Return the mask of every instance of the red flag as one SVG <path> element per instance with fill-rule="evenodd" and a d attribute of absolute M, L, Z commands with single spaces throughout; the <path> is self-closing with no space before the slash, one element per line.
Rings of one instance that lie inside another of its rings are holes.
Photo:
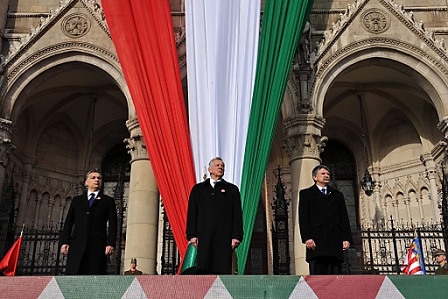
<path fill-rule="evenodd" d="M 6 276 L 15 276 L 16 271 L 18 262 L 19 256 L 22 240 L 22 236 L 20 236 L 6 254 L 3 258 L 0 263 L 0 271 Z"/>

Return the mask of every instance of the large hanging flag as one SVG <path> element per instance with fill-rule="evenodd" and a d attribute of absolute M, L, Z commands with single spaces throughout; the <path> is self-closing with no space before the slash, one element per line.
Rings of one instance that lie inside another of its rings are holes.
<path fill-rule="evenodd" d="M 278 118 L 292 64 L 294 54 L 297 48 L 298 42 L 307 20 L 314 0 L 266 0 L 263 13 L 261 34 L 259 46 L 255 84 L 251 107 L 247 138 L 245 147 L 241 186 L 241 194 L 243 209 L 245 241 L 237 248 L 238 265 L 238 273 L 243 275 L 250 246 L 250 241 L 252 234 L 263 182 Z"/>
<path fill-rule="evenodd" d="M 180 76 L 177 50 L 175 41 L 169 0 L 102 0 L 108 25 L 135 108 L 152 167 L 177 246 L 182 257 L 184 258 L 188 243 L 185 236 L 187 207 L 189 192 L 196 181 L 195 178 L 185 103 Z"/>
<path fill-rule="evenodd" d="M 422 253 L 419 237 L 415 237 L 412 242 L 404 258 L 404 262 L 401 268 L 403 274 L 408 275 L 422 275 L 426 274 L 424 259 Z"/>
<path fill-rule="evenodd" d="M 6 276 L 15 276 L 18 263 L 19 259 L 20 250 L 22 242 L 22 239 L 23 229 L 20 235 L 20 236 L 14 243 L 3 258 L 0 263 L 0 272 L 1 272 Z"/>
<path fill-rule="evenodd" d="M 207 173 L 208 163 L 211 159 L 217 156 L 221 157 L 226 165 L 226 169 L 224 178 L 240 187 L 242 169 L 252 95 L 254 86 L 259 34 L 261 0 L 186 0 L 185 4 L 188 90 L 188 105 L 191 140 L 197 181 L 201 181 Z"/>

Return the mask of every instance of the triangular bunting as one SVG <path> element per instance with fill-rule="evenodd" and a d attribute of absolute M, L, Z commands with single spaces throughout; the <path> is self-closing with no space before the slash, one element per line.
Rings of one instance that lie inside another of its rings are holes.
<path fill-rule="evenodd" d="M 285 298 L 289 298 L 300 278 L 300 276 L 288 276 L 284 275 L 280 276 L 268 276 L 264 275 L 244 276 L 244 283 L 242 283 L 242 278 L 238 275 L 230 275 L 226 276 L 219 276 L 227 289 L 233 298 L 274 298 L 278 299 Z"/>
<path fill-rule="evenodd" d="M 39 297 L 39 296 L 48 285 L 52 277 L 34 277 L 31 281 L 29 277 L 21 276 L 16 277 L 3 277 L 0 281 L 0 285 L 1 295 L 7 294 L 8 299 L 9 298 L 34 299 Z"/>
<path fill-rule="evenodd" d="M 120 298 L 127 290 L 134 279 L 134 277 L 120 276 L 63 276 L 59 277 L 55 277 L 61 291 L 65 298 L 90 298 L 101 299 Z"/>
<path fill-rule="evenodd" d="M 403 276 L 399 275 L 393 276 L 387 276 L 404 298 L 429 298 L 434 299 L 439 298 L 443 298 L 443 299 L 448 297 L 447 277 L 443 275 L 439 276 L 434 275 L 430 275 L 414 276 L 411 281 L 407 276 L 403 275 Z M 443 285 L 445 287 L 440 287 Z"/>
<path fill-rule="evenodd" d="M 64 299 L 64 297 L 59 287 L 59 286 L 54 277 L 53 277 L 38 298 L 41 299 Z"/>
<path fill-rule="evenodd" d="M 232 297 L 225 286 L 220 278 L 221 277 L 217 277 L 215 281 L 209 290 L 204 298 L 205 299 L 224 298 L 222 299 L 228 298 L 232 299 Z"/>
<path fill-rule="evenodd" d="M 207 293 L 215 281 L 217 276 L 215 275 L 198 276 L 190 275 L 182 275 L 172 276 L 172 279 L 167 279 L 170 277 L 165 275 L 159 276 L 150 275 L 152 276 L 143 275 L 137 278 L 143 290 L 148 298 L 204 298 Z"/>
<path fill-rule="evenodd" d="M 388 299 L 392 298 L 397 299 L 403 299 L 405 298 L 395 286 L 388 277 L 386 277 L 383 282 L 382 286 L 381 286 L 376 298 L 379 299 Z"/>
<path fill-rule="evenodd" d="M 299 298 L 308 299 L 319 299 L 303 277 L 301 277 L 298 283 L 295 287 L 289 298 Z"/>
<path fill-rule="evenodd" d="M 121 298 L 124 299 L 133 299 L 135 298 L 146 299 L 148 298 L 144 292 L 137 278 L 135 277 L 128 289 L 126 291 Z"/>
<path fill-rule="evenodd" d="M 304 277 L 308 284 L 312 289 L 319 299 L 348 298 L 353 298 L 374 299 L 377 295 L 385 276 L 379 275 L 355 275 L 339 276 L 329 275 L 323 276 L 312 275 Z"/>

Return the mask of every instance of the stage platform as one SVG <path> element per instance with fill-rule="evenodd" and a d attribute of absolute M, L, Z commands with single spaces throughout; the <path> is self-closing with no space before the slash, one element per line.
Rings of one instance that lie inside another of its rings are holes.
<path fill-rule="evenodd" d="M 186 299 L 193 298 L 273 298 L 277 299 L 288 298 L 307 298 L 332 299 L 339 298 L 358 299 L 383 298 L 387 299 L 412 298 L 419 299 L 423 298 L 444 299 L 448 298 L 448 276 L 386 276 L 382 275 L 342 276 L 232 276 L 197 276 L 193 275 L 177 276 L 143 275 L 141 276 L 54 276 L 0 277 L 0 298 L 10 298 L 31 299 L 42 298 L 46 299 L 93 298 L 97 299 L 128 298 Z"/>

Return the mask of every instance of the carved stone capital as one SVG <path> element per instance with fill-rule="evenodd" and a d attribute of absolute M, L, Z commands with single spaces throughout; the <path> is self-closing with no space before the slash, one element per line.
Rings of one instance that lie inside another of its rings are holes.
<path fill-rule="evenodd" d="M 325 123 L 324 119 L 316 115 L 299 115 L 289 118 L 284 121 L 285 132 L 285 136 L 284 144 L 292 160 L 293 159 L 309 158 L 316 159 L 320 159 L 320 153 L 324 151 L 325 143 L 329 138 L 320 135 L 321 130 Z"/>
<path fill-rule="evenodd" d="M 128 153 L 131 155 L 132 159 L 131 158 L 131 163 L 137 160 L 149 160 L 148 156 L 145 143 L 142 135 L 136 135 L 132 137 L 124 139 L 124 142 L 127 143 L 126 148 L 128 149 Z"/>

